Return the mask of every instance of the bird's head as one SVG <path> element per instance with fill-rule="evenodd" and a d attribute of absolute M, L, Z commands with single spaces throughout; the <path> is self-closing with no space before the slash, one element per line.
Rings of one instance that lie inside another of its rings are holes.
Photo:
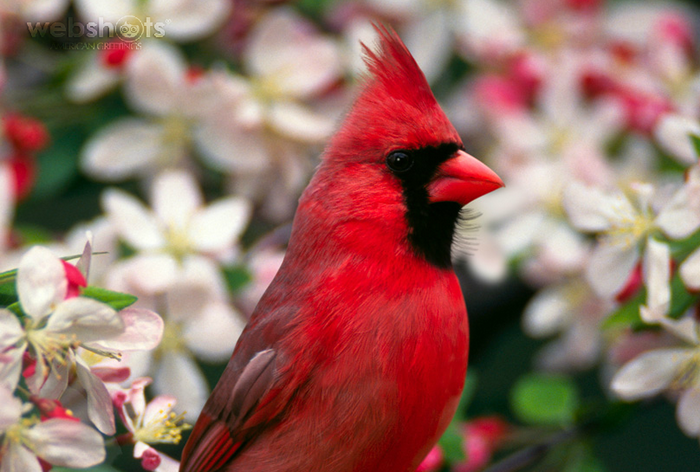
<path fill-rule="evenodd" d="M 450 250 L 455 225 L 461 208 L 471 201 L 502 186 L 502 181 L 491 169 L 465 152 L 460 137 L 437 102 L 424 75 L 402 41 L 392 30 L 377 25 L 379 44 L 377 52 L 363 45 L 368 72 L 358 97 L 324 154 L 322 173 L 332 178 L 354 209 L 355 217 L 361 212 L 388 220 L 400 210 L 409 243 L 419 253 L 435 265 L 450 266 Z"/>

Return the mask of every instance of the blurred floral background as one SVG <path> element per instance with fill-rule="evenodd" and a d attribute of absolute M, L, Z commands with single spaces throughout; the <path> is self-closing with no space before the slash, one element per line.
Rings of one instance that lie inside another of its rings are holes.
<path fill-rule="evenodd" d="M 471 364 L 462 405 L 444 437 L 418 470 L 476 472 L 505 459 L 494 469 L 580 472 L 673 471 L 700 469 L 700 166 L 700 88 L 699 11 L 694 3 L 587 0 L 301 0 L 296 2 L 251 0 L 3 0 L 0 4 L 0 272 L 0 368 L 0 472 L 84 469 L 103 472 L 141 470 L 174 471 L 186 436 L 223 368 L 250 313 L 282 262 L 297 199 L 310 177 L 326 142 L 347 109 L 363 70 L 359 41 L 373 45 L 372 21 L 394 26 L 415 56 L 471 153 L 487 163 L 502 177 L 507 187 L 470 205 L 480 213 L 478 233 L 463 231 L 453 254 L 463 286 L 471 319 Z"/>

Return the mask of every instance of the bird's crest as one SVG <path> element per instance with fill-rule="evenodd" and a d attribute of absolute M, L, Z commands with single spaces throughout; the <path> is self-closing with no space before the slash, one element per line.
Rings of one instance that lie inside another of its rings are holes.
<path fill-rule="evenodd" d="M 374 24 L 378 37 L 378 46 L 375 50 L 363 44 L 364 58 L 368 71 L 363 81 L 361 91 L 340 129 L 331 142 L 325 157 L 346 162 L 372 155 L 381 159 L 388 150 L 387 146 L 408 149 L 439 145 L 446 142 L 461 143 L 459 136 L 438 104 L 423 73 L 407 48 L 396 33 L 388 27 Z M 354 152 L 354 156 L 346 154 L 345 150 Z"/>
<path fill-rule="evenodd" d="M 382 25 L 374 24 L 374 28 L 378 35 L 378 51 L 376 52 L 363 43 L 364 60 L 370 75 L 368 88 L 373 88 L 381 87 L 385 93 L 400 99 L 413 101 L 415 105 L 431 105 L 435 103 L 435 99 L 424 75 L 410 52 L 394 30 Z"/>

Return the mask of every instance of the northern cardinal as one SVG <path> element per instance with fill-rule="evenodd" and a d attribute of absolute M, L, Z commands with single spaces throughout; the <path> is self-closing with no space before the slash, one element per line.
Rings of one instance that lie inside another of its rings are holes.
<path fill-rule="evenodd" d="M 449 258 L 454 230 L 461 208 L 470 201 L 504 185 L 494 172 L 464 151 L 461 139 L 439 106 L 414 59 L 394 31 L 378 26 L 379 51 L 363 47 L 369 75 L 348 115 L 324 152 L 321 165 L 300 199 L 286 256 L 281 268 L 257 306 L 225 370 L 194 427 L 183 453 L 180 472 L 234 471 L 239 472 L 413 472 L 444 431 L 454 414 L 465 381 L 468 353 L 468 324 L 464 299 Z"/>

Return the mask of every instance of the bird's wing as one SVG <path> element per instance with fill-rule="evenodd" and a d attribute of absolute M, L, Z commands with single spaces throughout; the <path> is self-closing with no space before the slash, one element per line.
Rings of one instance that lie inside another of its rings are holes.
<path fill-rule="evenodd" d="M 239 374 L 234 368 L 227 371 L 235 375 L 224 375 L 201 414 L 191 434 L 197 441 L 188 441 L 183 453 L 181 471 L 202 472 L 219 470 L 227 463 L 246 440 L 245 430 L 251 428 L 246 423 L 255 408 L 269 391 L 274 379 L 276 351 L 270 348 L 255 353 Z"/>

